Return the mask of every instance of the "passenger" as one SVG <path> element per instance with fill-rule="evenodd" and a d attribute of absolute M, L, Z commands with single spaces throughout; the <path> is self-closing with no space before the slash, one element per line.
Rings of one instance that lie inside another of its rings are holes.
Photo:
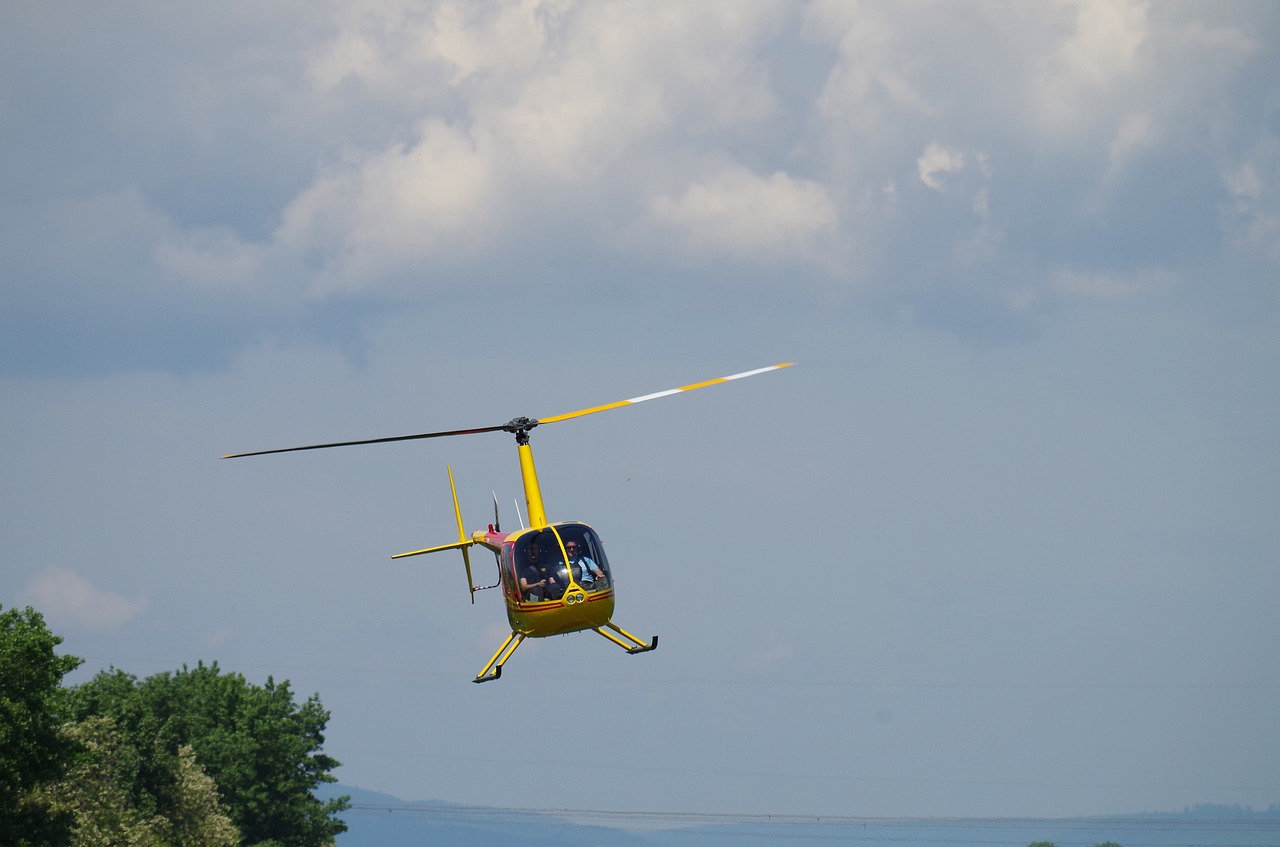
<path fill-rule="evenodd" d="M 584 551 L 576 541 L 570 540 L 565 542 L 565 548 L 574 579 L 587 591 L 594 591 L 607 587 L 606 577 L 602 569 L 590 558 L 586 556 Z"/>

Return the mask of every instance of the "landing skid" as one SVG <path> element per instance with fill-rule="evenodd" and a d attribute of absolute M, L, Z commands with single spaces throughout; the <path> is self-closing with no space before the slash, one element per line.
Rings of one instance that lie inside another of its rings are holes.
<path fill-rule="evenodd" d="M 503 667 L 527 636 L 513 631 L 472 682 L 479 683 L 500 679 Z M 629 654 L 645 653 L 656 649 L 658 642 L 658 636 L 654 636 L 651 642 L 647 643 L 610 622 L 603 627 L 593 628 L 595 632 L 623 648 Z"/>
<path fill-rule="evenodd" d="M 503 665 L 514 653 L 526 637 L 524 634 L 512 632 L 503 644 L 473 681 L 475 684 L 500 679 Z"/>
<path fill-rule="evenodd" d="M 627 632 L 614 624 L 610 622 L 605 624 L 608 629 L 622 636 L 622 639 L 606 631 L 604 627 L 597 627 L 593 629 L 602 636 L 625 649 L 628 654 L 637 654 L 651 651 L 656 649 L 659 637 L 655 635 L 650 643 L 646 643 L 635 636 Z"/>

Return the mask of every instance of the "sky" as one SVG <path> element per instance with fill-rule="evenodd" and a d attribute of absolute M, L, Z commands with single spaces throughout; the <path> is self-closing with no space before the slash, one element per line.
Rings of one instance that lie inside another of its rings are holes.
<path fill-rule="evenodd" d="M 326 744 L 343 783 L 410 799 L 516 807 L 664 812 L 964 816 L 1061 816 L 1280 803 L 1280 449 L 1280 6 L 1269 2 L 635 2 L 619 1 L 94 3 L 8 4 L 0 28 L 0 364 L 0 606 L 34 605 L 84 665 L 68 683 L 112 666 L 144 676 L 202 661 L 319 696 L 331 713 Z M 619 586 L 615 622 L 661 647 L 633 657 L 590 632 L 525 643 L 494 684 L 470 683 L 509 630 L 496 591 L 469 600 L 459 556 L 389 557 L 456 538 L 446 467 L 451 464 L 468 528 L 483 528 L 498 496 L 504 527 L 516 526 L 518 460 L 507 433 L 221 461 L 223 453 L 500 424 L 516 416 L 545 417 L 785 361 L 797 367 L 537 429 L 532 442 L 550 519 L 588 521 L 604 539 Z"/>

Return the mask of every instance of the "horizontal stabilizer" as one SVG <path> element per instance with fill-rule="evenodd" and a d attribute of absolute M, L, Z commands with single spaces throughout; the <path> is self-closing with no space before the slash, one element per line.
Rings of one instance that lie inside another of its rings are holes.
<path fill-rule="evenodd" d="M 396 559 L 455 549 L 464 549 L 471 546 L 476 543 L 475 541 L 467 540 L 409 552 L 393 554 L 391 558 Z"/>

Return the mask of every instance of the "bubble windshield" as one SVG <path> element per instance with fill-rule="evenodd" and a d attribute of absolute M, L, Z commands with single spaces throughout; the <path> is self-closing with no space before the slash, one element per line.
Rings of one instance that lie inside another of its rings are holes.
<path fill-rule="evenodd" d="M 589 593 L 603 590 L 612 586 L 612 577 L 602 544 L 594 530 L 583 524 L 567 523 L 528 533 L 517 539 L 512 552 L 512 565 L 521 600 L 525 602 L 555 601 L 562 598 L 572 584 Z"/>

